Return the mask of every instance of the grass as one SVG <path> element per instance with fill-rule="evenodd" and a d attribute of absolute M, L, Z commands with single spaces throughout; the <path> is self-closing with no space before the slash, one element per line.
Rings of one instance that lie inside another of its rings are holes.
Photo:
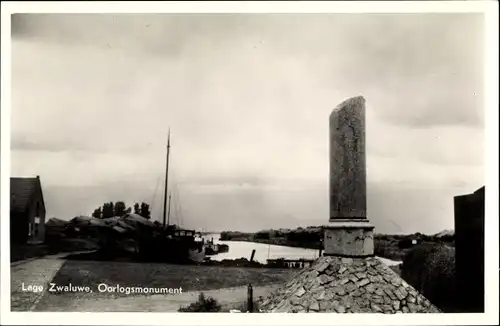
<path fill-rule="evenodd" d="M 235 310 L 239 310 L 239 311 L 244 313 L 248 312 L 248 305 L 246 301 L 244 302 L 242 302 L 236 303 L 230 306 L 224 307 L 223 312 L 228 312 L 233 309 Z M 253 313 L 259 313 L 259 301 L 256 300 L 256 298 L 254 298 L 253 307 Z"/>
<path fill-rule="evenodd" d="M 399 240 L 391 237 L 384 238 L 374 237 L 374 252 L 377 256 L 397 261 L 402 261 L 409 249 L 403 249 L 399 248 L 398 244 Z"/>
<path fill-rule="evenodd" d="M 93 290 L 93 294 L 104 297 L 109 296 L 126 296 L 126 294 L 118 293 L 98 293 L 97 286 L 101 283 L 113 286 L 118 284 L 123 287 L 132 286 L 162 288 L 160 287 L 182 288 L 182 292 L 211 290 L 231 287 L 244 286 L 250 283 L 254 286 L 261 286 L 286 282 L 296 271 L 288 269 L 249 268 L 209 266 L 197 266 L 151 263 L 78 261 L 67 261 L 54 277 L 53 282 L 59 285 L 66 285 L 70 283 L 76 286 L 90 286 Z"/>
<path fill-rule="evenodd" d="M 194 302 L 187 306 L 179 308 L 178 312 L 217 312 L 221 311 L 221 305 L 214 298 L 210 297 L 205 297 L 204 293 L 203 292 L 199 294 L 198 300 Z"/>

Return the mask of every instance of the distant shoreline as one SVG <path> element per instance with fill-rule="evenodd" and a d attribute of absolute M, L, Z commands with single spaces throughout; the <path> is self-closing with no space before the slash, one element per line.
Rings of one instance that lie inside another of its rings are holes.
<path fill-rule="evenodd" d="M 284 243 L 281 241 L 276 241 L 281 239 L 247 239 L 237 238 L 235 239 L 219 239 L 219 241 L 224 241 L 251 242 L 265 244 L 280 246 L 299 248 L 308 249 L 319 250 L 319 247 L 315 246 L 312 244 L 307 245 L 295 243 Z"/>
<path fill-rule="evenodd" d="M 231 241 L 250 242 L 298 248 L 310 249 L 319 251 L 323 237 L 321 227 L 309 227 L 305 228 L 299 228 L 292 230 L 268 230 L 251 233 L 232 231 L 225 231 L 221 232 L 219 241 Z M 403 261 L 406 254 L 414 245 L 425 243 L 444 243 L 450 246 L 454 246 L 454 236 L 445 234 L 441 235 L 427 235 L 419 233 L 401 235 L 377 234 L 374 235 L 374 254 L 380 257 L 396 261 Z"/>

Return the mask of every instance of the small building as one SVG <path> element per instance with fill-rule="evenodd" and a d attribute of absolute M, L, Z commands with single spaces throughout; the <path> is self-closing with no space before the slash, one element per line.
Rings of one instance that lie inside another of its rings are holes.
<path fill-rule="evenodd" d="M 15 177 L 10 179 L 10 188 L 11 192 L 10 207 L 10 228 L 11 244 L 16 244 L 37 243 L 44 242 L 45 238 L 45 219 L 46 211 L 41 184 L 39 175 L 34 178 L 23 178 Z"/>

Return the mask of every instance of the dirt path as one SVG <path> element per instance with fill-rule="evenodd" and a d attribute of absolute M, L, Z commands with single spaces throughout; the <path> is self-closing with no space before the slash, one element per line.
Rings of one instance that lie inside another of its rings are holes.
<path fill-rule="evenodd" d="M 58 253 L 60 254 L 49 255 L 42 258 L 31 258 L 24 260 L 11 263 L 11 311 L 28 311 L 33 310 L 36 305 L 41 299 L 47 288 L 49 283 L 65 262 L 63 258 L 72 253 Z M 30 287 L 43 287 L 43 290 L 35 292 L 26 290 Z M 82 251 L 76 253 L 86 253 L 91 251 Z"/>
<path fill-rule="evenodd" d="M 25 262 L 20 262 L 12 266 L 11 267 L 11 311 L 28 311 L 32 310 L 42 297 L 48 287 L 48 284 L 64 263 L 64 260 L 53 259 L 49 258 L 45 258 L 41 259 L 36 259 Z M 43 287 L 43 290 L 35 292 L 29 291 L 25 291 L 30 286 Z"/>
<path fill-rule="evenodd" d="M 49 308 L 43 303 L 37 306 L 35 311 L 73 312 L 177 312 L 181 306 L 186 306 L 196 301 L 200 292 L 198 291 L 186 292 L 181 294 L 167 295 L 132 296 L 117 298 L 79 298 L 79 300 L 67 300 L 63 294 L 52 300 Z M 247 296 L 247 286 L 203 291 L 206 296 L 215 298 L 225 311 L 235 307 L 240 303 L 245 303 Z M 256 300 L 261 296 L 265 297 L 270 293 L 277 289 L 278 285 L 270 285 L 266 286 L 254 287 L 254 300 Z"/>
<path fill-rule="evenodd" d="M 251 282 L 254 286 L 254 296 L 255 300 L 272 292 L 290 276 L 290 270 L 240 268 L 232 267 L 228 268 L 208 266 L 196 267 L 179 265 L 111 262 L 70 261 L 64 259 L 67 254 L 59 254 L 16 262 L 11 264 L 11 311 L 46 311 L 133 312 L 176 312 L 181 307 L 196 301 L 200 292 L 215 298 L 222 306 L 225 311 L 237 307 L 246 301 L 247 290 L 246 283 Z M 59 285 L 90 285 L 95 287 L 100 283 L 125 286 L 138 285 L 150 287 L 177 287 L 182 284 L 183 293 L 166 295 L 162 294 L 149 295 L 101 293 L 95 288 L 92 293 L 58 293 L 48 292 L 50 282 Z M 29 291 L 29 286 L 36 287 L 38 291 Z"/>

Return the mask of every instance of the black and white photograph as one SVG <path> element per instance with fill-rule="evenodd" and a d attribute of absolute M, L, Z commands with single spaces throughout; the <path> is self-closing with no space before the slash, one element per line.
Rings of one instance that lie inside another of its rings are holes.
<path fill-rule="evenodd" d="M 485 260 L 498 260 L 498 232 L 495 241 L 497 257 L 487 258 L 486 230 L 498 229 L 498 217 L 485 214 L 485 198 L 491 190 L 498 194 L 498 182 L 487 178 L 487 110 L 487 65 L 486 13 L 482 11 L 356 13 L 342 12 L 110 12 L 19 12 L 10 14 L 10 62 L 9 107 L 4 106 L 2 89 L 2 123 L 9 123 L 8 164 L 2 153 L 2 244 L 2 265 L 10 276 L 1 285 L 10 287 L 9 312 L 102 312 L 187 313 L 206 312 L 236 314 L 313 313 L 394 315 L 399 314 L 490 314 L 485 293 L 489 284 L 498 286 L 498 280 L 486 277 Z"/>

